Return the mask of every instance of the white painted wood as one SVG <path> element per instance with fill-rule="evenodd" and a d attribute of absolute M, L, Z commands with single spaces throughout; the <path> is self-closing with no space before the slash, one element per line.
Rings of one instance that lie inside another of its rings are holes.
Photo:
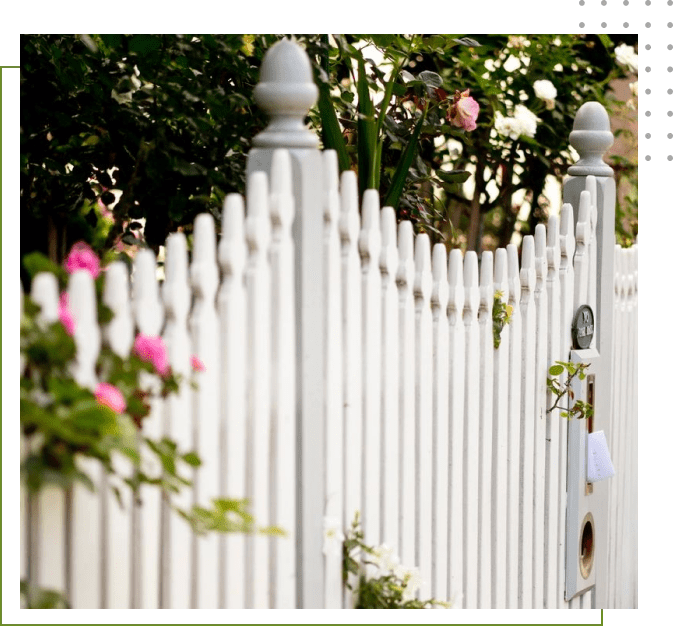
<path fill-rule="evenodd" d="M 162 574 L 159 567 L 161 548 L 165 543 L 165 537 L 161 522 L 162 498 L 160 491 L 154 486 L 145 485 L 141 487 L 132 507 L 132 563 L 130 575 L 131 597 L 131 608 L 158 608 Z M 164 322 L 164 308 L 159 296 L 159 286 L 156 276 L 156 265 L 154 253 L 147 248 L 138 251 L 134 260 L 132 306 L 137 332 L 151 336 L 159 336 Z M 151 413 L 143 420 L 143 435 L 158 441 L 162 436 L 165 404 L 159 397 L 150 397 Z M 161 470 L 160 462 L 146 447 L 142 446 L 143 467 L 149 476 L 158 476 Z M 156 376 L 149 375 L 142 378 L 142 385 L 147 388 L 157 387 Z"/>
<path fill-rule="evenodd" d="M 415 523 L 416 492 L 415 465 L 415 343 L 414 280 L 413 227 L 410 221 L 401 221 L 398 227 L 398 238 L 399 260 L 397 276 L 397 282 L 399 298 L 399 377 L 400 443 L 399 447 L 400 461 L 400 516 L 399 520 L 400 534 L 400 559 L 408 567 L 416 564 L 415 543 L 416 528 Z"/>
<path fill-rule="evenodd" d="M 590 201 L 590 194 L 587 190 L 580 194 L 580 201 L 577 224 L 575 230 L 575 236 L 576 248 L 573 263 L 575 280 L 574 285 L 574 312 L 581 304 L 588 304 L 589 292 L 589 264 L 588 247 L 591 235 L 590 212 L 591 212 Z"/>
<path fill-rule="evenodd" d="M 354 172 L 348 170 L 341 175 L 340 197 L 341 207 L 339 226 L 341 245 L 342 327 L 343 331 L 343 399 L 344 501 L 343 528 L 349 529 L 356 513 L 362 511 L 362 462 L 361 458 L 362 444 L 362 346 L 361 265 L 357 239 L 360 227 L 360 219 L 358 203 L 358 182 Z M 344 595 L 344 606 L 348 608 L 352 606 L 351 592 L 346 589 Z M 351 585 L 356 584 L 356 578 L 352 575 L 349 580 Z"/>
<path fill-rule="evenodd" d="M 559 237 L 560 258 L 559 271 L 560 309 L 559 326 L 559 340 L 561 360 L 567 360 L 570 354 L 571 344 L 571 329 L 573 313 L 574 273 L 572 260 L 575 248 L 573 211 L 572 204 L 566 203 L 562 207 L 560 216 Z M 557 563 L 558 567 L 556 605 L 560 608 L 568 608 L 568 604 L 565 600 L 565 546 L 566 510 L 568 421 L 559 416 L 558 423 L 559 437 L 559 515 L 558 520 L 559 536 L 557 556 Z M 561 376 L 561 385 L 567 377 Z"/>
<path fill-rule="evenodd" d="M 535 231 L 535 265 L 537 278 L 534 295 L 536 306 L 536 344 L 535 389 L 534 480 L 533 513 L 534 517 L 533 538 L 533 608 L 544 608 L 544 580 L 545 564 L 544 541 L 545 522 L 546 442 L 546 408 L 547 336 L 547 305 L 546 284 L 547 274 L 546 229 L 543 224 L 538 224 Z"/>
<path fill-rule="evenodd" d="M 494 293 L 493 282 L 494 274 L 492 251 L 483 251 L 481 259 L 479 289 L 480 294 L 478 317 L 480 348 L 479 381 L 479 474 L 478 478 L 479 486 L 478 534 L 479 538 L 478 561 L 478 592 L 477 604 L 479 608 L 492 608 L 492 584 L 494 572 L 493 564 L 492 523 L 492 479 L 493 457 L 493 362 L 494 354 L 493 331 L 493 303 Z"/>
<path fill-rule="evenodd" d="M 219 332 L 215 302 L 219 279 L 219 272 L 216 261 L 216 245 L 215 224 L 212 215 L 204 213 L 197 216 L 194 225 L 193 251 L 190 272 L 190 280 L 195 302 L 189 322 L 192 346 L 192 357 L 196 357 L 203 365 L 205 371 L 193 371 L 190 375 L 198 387 L 192 394 L 194 423 L 193 428 L 194 447 L 203 463 L 194 473 L 194 500 L 199 505 L 212 508 L 212 501 L 221 496 L 219 483 L 220 453 L 219 435 L 220 423 L 219 370 Z M 216 533 L 193 538 L 193 574 L 191 582 L 191 607 L 217 609 L 219 604 L 218 591 L 219 585 L 218 538 Z"/>
<path fill-rule="evenodd" d="M 559 488 L 559 463 L 560 459 L 559 430 L 560 410 L 556 410 L 548 413 L 547 409 L 551 407 L 555 398 L 547 391 L 545 406 L 546 438 L 545 471 L 545 482 L 544 491 L 545 495 L 544 578 L 543 602 L 544 608 L 558 608 L 557 590 L 558 586 L 558 547 L 561 531 L 559 525 L 559 502 L 561 495 Z M 547 268 L 546 288 L 547 294 L 547 363 L 543 382 L 546 382 L 548 368 L 561 358 L 560 335 L 560 314 L 561 310 L 559 270 L 560 264 L 559 219 L 557 215 L 550 215 L 548 224 L 546 248 Z"/>
<path fill-rule="evenodd" d="M 65 493 L 62 489 L 52 486 L 47 486 L 38 493 L 28 495 L 26 501 L 28 518 L 24 518 L 29 525 L 27 531 L 29 542 L 27 550 L 27 572 L 30 582 L 41 587 L 64 590 L 67 584 L 66 559 L 66 514 Z M 55 275 L 46 272 L 37 274 L 33 279 L 31 291 L 31 299 L 42 308 L 38 319 L 46 324 L 50 324 L 58 320 L 58 310 L 59 298 L 58 283 Z"/>
<path fill-rule="evenodd" d="M 245 225 L 249 256 L 245 276 L 248 300 L 248 394 L 246 435 L 247 439 L 246 492 L 250 500 L 250 510 L 260 524 L 267 525 L 270 515 L 269 483 L 270 479 L 270 424 L 269 420 L 270 398 L 270 314 L 269 310 L 270 278 L 268 259 L 268 248 L 270 240 L 270 227 L 268 197 L 268 180 L 265 173 L 255 172 L 249 176 L 247 183 L 247 215 Z M 246 539 L 246 556 L 244 568 L 246 579 L 246 608 L 269 608 L 269 586 L 270 544 L 268 536 L 250 535 Z"/>
<path fill-rule="evenodd" d="M 246 389 L 248 320 L 247 315 L 247 296 L 244 284 L 244 271 L 247 253 L 244 237 L 244 208 L 242 196 L 230 193 L 225 199 L 223 210 L 222 236 L 218 248 L 218 258 L 223 278 L 217 297 L 217 305 L 220 329 L 220 343 L 221 365 L 220 375 L 221 395 L 221 427 L 219 438 L 222 450 L 220 470 L 220 493 L 229 498 L 240 499 L 245 497 L 246 435 L 247 396 Z M 240 609 L 244 607 L 245 579 L 241 572 L 245 556 L 243 535 L 235 533 L 220 537 L 219 555 L 220 571 L 219 608 Z"/>
<path fill-rule="evenodd" d="M 478 597 L 478 542 L 479 466 L 480 462 L 479 453 L 479 373 L 480 355 L 478 318 L 479 300 L 478 275 L 478 260 L 475 251 L 468 251 L 465 256 L 464 272 L 465 300 L 463 319 L 465 327 L 465 355 L 464 368 L 465 372 L 464 433 L 464 474 L 463 478 L 464 504 L 463 522 L 464 528 L 464 544 L 463 565 L 465 608 L 470 609 L 477 608 Z"/>
<path fill-rule="evenodd" d="M 72 500 L 70 527 L 71 600 L 73 606 L 81 608 L 101 608 L 103 587 L 101 528 L 101 498 L 102 466 L 92 459 L 82 459 L 78 464 L 79 468 L 89 475 L 97 491 L 93 493 L 79 483 L 70 491 Z M 82 269 L 71 275 L 68 287 L 69 304 L 76 320 L 74 336 L 77 352 L 73 375 L 78 383 L 93 390 L 96 384 L 95 365 L 100 347 L 101 334 L 97 324 L 96 312 L 95 288 L 91 275 Z"/>
<path fill-rule="evenodd" d="M 533 296 L 536 280 L 533 235 L 524 237 L 522 251 L 520 276 L 521 294 L 520 300 L 522 345 L 521 350 L 521 399 L 520 464 L 519 549 L 519 608 L 533 608 L 533 541 L 534 519 L 533 501 L 534 483 L 535 389 L 536 378 L 535 355 L 536 304 Z"/>
<path fill-rule="evenodd" d="M 465 424 L 463 416 L 465 392 L 465 333 L 463 315 L 465 299 L 463 258 L 460 249 L 452 249 L 449 255 L 448 279 L 449 285 L 448 310 L 449 332 L 449 380 L 447 389 L 449 401 L 449 508 L 448 515 L 450 522 L 448 529 L 449 575 L 448 598 L 455 608 L 462 608 L 465 604 L 463 573 L 464 550 L 463 543 L 464 532 L 463 521 L 464 502 L 463 481 L 464 434 Z"/>
<path fill-rule="evenodd" d="M 501 331 L 499 347 L 493 351 L 493 392 L 492 405 L 493 409 L 492 448 L 493 455 L 490 496 L 491 500 L 490 530 L 492 557 L 491 594 L 491 608 L 503 609 L 507 607 L 507 583 L 508 515 L 507 511 L 508 495 L 508 447 L 510 442 L 508 427 L 508 397 L 510 389 L 509 351 L 512 319 Z M 503 248 L 498 248 L 495 254 L 493 289 L 494 293 L 499 293 L 503 302 L 509 304 L 508 266 L 507 251 Z"/>
<path fill-rule="evenodd" d="M 341 315 L 341 267 L 338 222 L 340 205 L 339 198 L 339 176 L 336 152 L 328 151 L 323 153 L 324 215 L 324 247 L 325 339 L 325 368 L 326 386 L 325 411 L 325 519 L 341 521 L 343 509 L 343 409 L 342 405 L 343 387 L 342 378 L 343 372 L 342 353 L 343 349 Z M 342 553 L 336 549 L 326 550 L 324 579 L 325 609 L 342 609 Z"/>
<path fill-rule="evenodd" d="M 381 369 L 381 280 L 379 264 L 379 257 L 381 244 L 379 199 L 377 190 L 366 190 L 362 202 L 362 226 L 358 242 L 362 265 L 362 308 L 363 420 L 363 439 L 362 460 L 363 464 L 362 503 L 362 524 L 366 542 L 370 545 L 378 545 L 380 534 L 380 511 L 381 501 L 380 478 L 381 440 Z"/>
<path fill-rule="evenodd" d="M 589 262 L 588 277 L 588 303 L 596 315 L 598 311 L 597 306 L 597 292 L 599 279 L 598 274 L 598 245 L 597 234 L 598 212 L 597 182 L 595 176 L 591 175 L 586 177 L 585 188 L 589 195 L 589 225 L 588 258 Z M 596 347 L 598 333 L 594 333 L 591 346 L 589 347 Z"/>
<path fill-rule="evenodd" d="M 159 603 L 162 608 L 190 608 L 190 582 L 194 574 L 192 556 L 193 552 L 192 533 L 188 524 L 174 509 L 190 510 L 194 503 L 192 490 L 183 490 L 179 493 L 164 497 L 162 514 L 166 532 L 165 542 L 160 548 L 160 565 L 163 576 L 160 589 Z M 170 235 L 166 242 L 165 281 L 162 288 L 162 297 L 165 306 L 166 320 L 164 339 L 167 348 L 170 366 L 175 373 L 188 377 L 190 373 L 191 342 L 188 331 L 187 320 L 191 305 L 191 295 L 188 282 L 187 247 L 185 235 L 179 232 Z M 182 384 L 179 393 L 168 397 L 165 407 L 163 434 L 179 444 L 179 448 L 186 451 L 193 449 L 193 421 L 191 395 L 192 390 L 188 385 Z"/>
<path fill-rule="evenodd" d="M 121 480 L 103 475 L 101 496 L 102 500 L 102 509 L 103 535 L 101 539 L 104 552 L 104 582 L 106 586 L 103 604 L 104 608 L 130 608 L 131 596 L 131 587 L 129 579 L 133 551 L 132 540 L 132 525 L 131 509 L 133 497 L 131 489 Z M 128 272 L 126 265 L 121 262 L 114 262 L 106 270 L 103 302 L 112 310 L 114 317 L 103 331 L 104 343 L 123 359 L 129 356 L 134 339 L 134 326 L 130 306 Z M 134 468 L 129 459 L 120 455 L 115 455 L 112 460 L 113 467 L 120 477 L 132 478 Z M 112 486 L 117 487 L 122 503 L 122 507 L 114 495 L 108 488 Z"/>
<path fill-rule="evenodd" d="M 507 274 L 508 302 L 512 309 L 512 315 L 509 327 L 503 334 L 503 341 L 507 340 L 506 333 L 509 332 L 509 352 L 507 356 L 507 364 L 509 371 L 509 394 L 507 400 L 507 431 L 508 435 L 507 454 L 507 573 L 506 607 L 511 609 L 519 607 L 519 581 L 521 548 L 519 538 L 520 527 L 521 477 L 521 413 L 522 335 L 521 285 L 517 247 L 510 243 L 507 247 Z"/>
<path fill-rule="evenodd" d="M 432 396 L 432 313 L 430 307 L 432 280 L 429 235 L 422 233 L 415 237 L 415 265 L 414 288 L 415 312 L 415 373 L 416 387 L 415 391 L 416 447 L 416 560 L 423 581 L 419 591 L 421 597 L 429 597 L 432 585 L 432 469 L 433 465 Z"/>
<path fill-rule="evenodd" d="M 283 150 L 274 152 L 271 175 L 270 212 L 272 224 L 272 240 L 270 245 L 272 334 L 271 363 L 271 522 L 288 532 L 288 538 L 271 538 L 271 604 L 273 608 L 296 609 L 296 584 L 297 570 L 295 545 L 296 541 L 296 380 L 295 351 L 296 341 L 295 326 L 294 247 L 291 231 L 294 215 L 294 200 L 291 187 L 291 165 L 289 153 Z"/>
<path fill-rule="evenodd" d="M 431 596 L 435 598 L 447 600 L 449 567 L 448 550 L 448 529 L 450 521 L 448 516 L 449 494 L 449 426 L 448 403 L 449 367 L 448 322 L 447 310 L 449 293 L 448 278 L 448 265 L 446 247 L 442 242 L 433 246 L 432 269 L 433 282 L 431 300 L 433 324 L 432 345 L 433 372 L 432 405 L 433 410 L 432 436 L 432 545 L 433 563 Z"/>
<path fill-rule="evenodd" d="M 390 207 L 384 207 L 381 212 L 381 253 L 379 259 L 381 274 L 382 332 L 381 368 L 382 376 L 381 400 L 382 446 L 381 481 L 382 502 L 381 529 L 381 540 L 398 553 L 399 545 L 400 469 L 400 455 L 399 451 L 400 439 L 399 394 L 399 326 L 398 303 L 399 297 L 396 279 L 398 264 L 397 233 L 397 223 L 395 210 Z"/>

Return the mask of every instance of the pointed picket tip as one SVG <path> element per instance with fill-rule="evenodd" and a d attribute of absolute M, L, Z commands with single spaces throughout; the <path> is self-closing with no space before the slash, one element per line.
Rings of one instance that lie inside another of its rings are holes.
<path fill-rule="evenodd" d="M 535 269 L 538 280 L 540 283 L 538 288 L 541 288 L 541 282 L 545 280 L 548 272 L 547 263 L 547 243 L 546 226 L 543 224 L 537 224 L 534 237 L 535 245 Z"/>
<path fill-rule="evenodd" d="M 269 186 L 267 174 L 261 171 L 256 171 L 249 175 L 246 193 L 247 218 L 245 224 L 246 240 L 252 254 L 266 250 L 270 240 L 271 229 L 269 207 Z"/>
<path fill-rule="evenodd" d="M 391 207 L 384 207 L 381 211 L 381 249 L 379 263 L 381 271 L 385 273 L 394 275 L 397 269 L 398 260 L 397 237 L 397 223 L 395 210 Z"/>
<path fill-rule="evenodd" d="M 547 232 L 547 258 L 548 270 L 553 271 L 557 270 L 560 265 L 560 252 L 559 229 L 559 218 L 556 214 L 549 217 Z"/>
<path fill-rule="evenodd" d="M 273 152 L 271 167 L 270 181 L 271 193 L 276 194 L 292 194 L 292 180 L 291 159 L 289 151 L 285 149 L 278 149 Z"/>
<path fill-rule="evenodd" d="M 332 149 L 326 150 L 322 153 L 323 163 L 323 180 L 324 190 L 327 192 L 338 191 L 339 175 L 338 160 L 336 151 Z"/>
<path fill-rule="evenodd" d="M 90 273 L 85 270 L 78 270 L 70 276 L 68 287 L 69 304 L 75 318 L 74 340 L 77 346 L 77 355 L 75 371 L 75 377 L 79 384 L 91 388 L 96 384 L 94 365 L 100 348 L 101 334 L 97 319 L 96 295 L 94 281 Z"/>
<path fill-rule="evenodd" d="M 181 232 L 170 233 L 166 241 L 166 261 L 165 268 L 166 282 L 186 281 L 187 277 L 187 244 L 185 235 Z"/>
<path fill-rule="evenodd" d="M 243 197 L 239 194 L 228 194 L 225 199 L 223 209 L 222 234 L 218 249 L 218 260 L 225 276 L 232 276 L 241 272 L 244 266 L 247 253 L 244 236 L 244 204 Z"/>
<path fill-rule="evenodd" d="M 103 302 L 114 312 L 114 317 L 104 330 L 105 341 L 115 353 L 125 358 L 130 352 L 134 337 L 134 331 L 130 308 L 128 272 L 125 262 L 117 261 L 112 263 L 107 267 L 103 295 Z"/>
<path fill-rule="evenodd" d="M 448 302 L 448 264 L 446 246 L 442 243 L 438 243 L 433 246 L 432 253 L 432 267 L 433 287 L 431 297 L 431 301 L 434 307 L 438 307 L 441 310 L 446 310 Z"/>
<path fill-rule="evenodd" d="M 518 303 L 520 298 L 521 292 L 520 274 L 518 250 L 517 246 L 514 244 L 508 244 L 506 249 L 507 253 L 507 268 L 509 295 L 509 303 L 514 304 Z"/>
<path fill-rule="evenodd" d="M 507 300 L 508 288 L 507 282 L 508 274 L 508 254 L 506 248 L 498 248 L 495 253 L 494 266 L 494 288 L 498 291 L 503 292 L 505 302 Z"/>
<path fill-rule="evenodd" d="M 578 218 L 578 222 L 584 222 L 589 223 L 591 211 L 591 193 L 587 190 L 583 190 L 580 195 L 580 200 Z"/>
<path fill-rule="evenodd" d="M 484 251 L 481 256 L 479 288 L 480 294 L 480 309 L 487 311 L 492 311 L 494 294 L 493 280 L 494 268 L 494 260 L 492 251 Z"/>
<path fill-rule="evenodd" d="M 522 290 L 531 290 L 535 283 L 535 246 L 534 237 L 531 235 L 526 235 L 523 240 L 522 247 L 521 265 L 520 274 L 520 282 Z"/>
<path fill-rule="evenodd" d="M 464 276 L 463 257 L 461 249 L 455 248 L 449 252 L 448 274 L 449 290 L 449 295 L 448 306 L 449 312 L 454 314 L 453 319 L 461 319 L 462 312 L 464 307 L 465 297 L 463 274 Z"/>
<path fill-rule="evenodd" d="M 202 263 L 214 264 L 215 260 L 216 238 L 214 217 L 208 213 L 202 213 L 196 216 L 194 224 L 193 264 Z"/>
<path fill-rule="evenodd" d="M 464 283 L 465 287 L 476 287 L 478 284 L 478 257 L 476 252 L 472 250 L 466 252 L 464 266 Z"/>
<path fill-rule="evenodd" d="M 59 292 L 58 281 L 55 275 L 50 272 L 39 272 L 33 279 L 31 287 L 31 298 L 36 304 L 40 305 L 41 309 L 39 316 L 47 323 L 52 323 L 58 319 Z"/>
<path fill-rule="evenodd" d="M 134 261 L 132 308 L 138 330 L 144 334 L 155 336 L 159 334 L 164 320 L 164 309 L 159 294 L 159 286 L 156 274 L 156 259 L 153 251 L 149 249 L 140 249 L 136 255 Z"/>
<path fill-rule="evenodd" d="M 398 223 L 398 260 L 397 281 L 400 286 L 410 286 L 413 280 L 414 266 L 414 243 L 413 226 L 409 220 L 404 220 Z"/>
<path fill-rule="evenodd" d="M 358 201 L 358 185 L 357 176 L 354 171 L 348 170 L 341 174 L 340 200 L 341 210 L 341 214 L 339 220 L 339 230 L 342 241 L 346 243 L 354 242 L 358 236 L 360 225 L 360 221 Z"/>
<path fill-rule="evenodd" d="M 425 299 L 429 299 L 432 288 L 431 257 L 430 238 L 426 233 L 421 233 L 416 236 L 414 255 L 415 274 L 414 283 L 414 294 L 418 297 Z"/>
<path fill-rule="evenodd" d="M 363 193 L 362 208 L 362 223 L 361 230 L 358 242 L 360 252 L 363 259 L 372 259 L 377 262 L 380 251 L 380 204 L 378 191 L 374 189 L 368 189 Z"/>

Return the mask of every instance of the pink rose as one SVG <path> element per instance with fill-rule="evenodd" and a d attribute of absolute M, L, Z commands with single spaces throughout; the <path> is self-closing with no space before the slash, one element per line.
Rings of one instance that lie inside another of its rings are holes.
<path fill-rule="evenodd" d="M 99 258 L 87 244 L 83 242 L 79 242 L 74 244 L 65 262 L 65 269 L 71 274 L 78 270 L 83 269 L 89 272 L 94 279 L 97 278 L 101 271 Z"/>
<path fill-rule="evenodd" d="M 167 351 L 164 343 L 161 337 L 157 336 L 150 336 L 139 333 L 135 340 L 133 350 L 142 360 L 153 364 L 157 372 L 162 376 L 167 374 L 169 367 Z"/>
<path fill-rule="evenodd" d="M 462 92 L 456 90 L 454 97 L 453 103 L 449 111 L 448 119 L 452 125 L 470 131 L 476 129 L 476 120 L 480 109 L 479 105 L 473 98 L 469 96 L 469 89 Z"/>
<path fill-rule="evenodd" d="M 125 410 L 126 406 L 125 398 L 117 387 L 108 383 L 102 383 L 104 382 L 98 384 L 94 392 L 95 397 L 99 403 L 107 406 L 117 413 L 121 413 Z"/>
<path fill-rule="evenodd" d="M 67 292 L 63 292 L 60 296 L 58 308 L 58 317 L 60 321 L 69 335 L 72 336 L 75 330 L 75 320 L 72 312 L 69 307 L 69 301 Z"/>
<path fill-rule="evenodd" d="M 191 365 L 193 370 L 199 372 L 204 372 L 205 370 L 205 366 L 198 356 L 192 354 L 191 359 Z"/>

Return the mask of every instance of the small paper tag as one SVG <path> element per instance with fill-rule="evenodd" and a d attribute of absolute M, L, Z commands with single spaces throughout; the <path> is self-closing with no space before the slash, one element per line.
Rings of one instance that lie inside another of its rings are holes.
<path fill-rule="evenodd" d="M 615 475 L 615 470 L 611 460 L 605 436 L 603 430 L 588 434 L 587 457 L 587 481 L 592 483 L 607 479 Z"/>

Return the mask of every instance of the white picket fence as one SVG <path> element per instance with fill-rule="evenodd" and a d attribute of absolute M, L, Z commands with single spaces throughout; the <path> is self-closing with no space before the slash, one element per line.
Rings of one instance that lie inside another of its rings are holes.
<path fill-rule="evenodd" d="M 197 217 L 190 260 L 184 235 L 176 232 L 167 240 L 165 282 L 157 282 L 154 255 L 146 249 L 137 253 L 131 282 L 122 263 L 107 268 L 106 301 L 117 315 L 107 328 L 96 327 L 93 285 L 85 271 L 73 275 L 68 289 L 77 319 L 78 378 L 84 385 L 95 385 L 94 364 L 101 340 L 121 355 L 129 353 L 135 331 L 165 337 L 173 369 L 188 373 L 190 354 L 198 354 L 207 370 L 198 374 L 199 387 L 166 402 L 156 400 L 145 427 L 150 434 L 172 436 L 183 449 L 195 449 L 205 462 L 195 474 L 195 490 L 176 504 L 207 503 L 212 496 L 249 497 L 258 522 L 280 525 L 290 533 L 288 538 L 237 535 L 196 537 L 156 490 L 144 487 L 137 502 L 124 490 L 124 510 L 105 488 L 106 477 L 93 465 L 99 491 L 47 489 L 34 498 L 22 492 L 22 576 L 41 586 L 65 590 L 75 608 L 350 608 L 352 599 L 342 584 L 340 547 L 324 536 L 326 527 L 347 529 L 359 510 L 367 543 L 391 545 L 405 565 L 419 567 L 424 583 L 420 596 L 451 600 L 455 608 L 623 608 L 637 606 L 637 424 L 637 246 L 624 250 L 614 245 L 614 183 L 591 142 L 605 131 L 578 115 L 576 147 L 582 158 L 567 184 L 562 209 L 523 241 L 521 252 L 514 245 L 478 256 L 435 245 L 380 203 L 376 191 L 366 191 L 360 208 L 354 172 L 338 173 L 335 153 L 317 151 L 317 140 L 300 122 L 312 101 L 305 94 L 312 82 L 307 58 L 297 45 L 283 41 L 268 52 L 257 97 L 274 112 L 251 155 L 246 199 L 233 194 L 226 199 L 219 243 L 212 215 Z M 617 476 L 586 491 L 585 459 L 569 468 L 570 446 L 586 437 L 586 423 L 561 419 L 545 388 L 549 365 L 589 354 L 597 382 L 595 430 L 605 430 Z M 567 526 L 585 505 L 595 518 L 594 583 L 566 601 Z M 580 304 L 592 305 L 598 329 L 589 352 L 572 351 L 571 320 Z M 58 296 L 55 281 L 43 274 L 34 280 L 32 294 L 47 319 L 55 319 Z M 514 308 L 497 349 L 493 348 L 492 309 L 496 290 Z M 280 106 L 271 82 L 286 80 Z M 581 492 L 576 500 L 570 484 L 577 474 Z"/>

